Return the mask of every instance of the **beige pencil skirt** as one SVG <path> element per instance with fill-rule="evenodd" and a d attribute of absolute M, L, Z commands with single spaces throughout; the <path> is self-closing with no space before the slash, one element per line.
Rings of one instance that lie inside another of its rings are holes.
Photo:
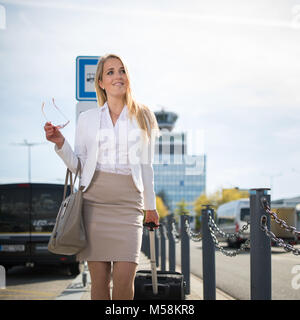
<path fill-rule="evenodd" d="M 141 247 L 143 230 L 143 221 L 144 215 L 143 210 L 143 195 L 136 187 L 133 180 L 132 175 L 127 175 L 112 173 L 101 171 L 96 171 L 89 187 L 83 194 L 83 213 L 84 221 L 87 237 L 87 246 L 80 252 L 76 256 L 77 261 L 126 261 L 139 263 L 139 259 Z"/>

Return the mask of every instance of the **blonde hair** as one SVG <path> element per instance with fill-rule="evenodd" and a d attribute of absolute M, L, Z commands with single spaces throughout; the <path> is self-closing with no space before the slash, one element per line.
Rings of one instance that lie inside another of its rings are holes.
<path fill-rule="evenodd" d="M 95 87 L 97 99 L 98 106 L 101 107 L 104 105 L 107 100 L 106 92 L 101 88 L 99 84 L 99 80 L 103 81 L 102 80 L 104 64 L 108 59 L 113 58 L 119 59 L 123 65 L 127 76 L 128 82 L 128 87 L 125 96 L 125 103 L 128 107 L 130 120 L 134 115 L 140 128 L 145 131 L 150 139 L 151 135 L 151 132 L 155 132 L 155 136 L 159 136 L 159 129 L 156 118 L 153 112 L 146 106 L 137 102 L 133 97 L 131 89 L 131 85 L 128 70 L 126 65 L 121 57 L 115 54 L 106 54 L 99 59 L 97 66 L 95 78 Z"/>

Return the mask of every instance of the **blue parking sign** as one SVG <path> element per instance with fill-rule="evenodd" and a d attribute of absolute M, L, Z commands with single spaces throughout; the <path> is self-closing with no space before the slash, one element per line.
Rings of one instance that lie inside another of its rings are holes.
<path fill-rule="evenodd" d="M 79 101 L 96 101 L 96 94 L 94 84 L 94 80 L 98 61 L 101 56 L 78 56 L 76 59 L 76 99 Z"/>

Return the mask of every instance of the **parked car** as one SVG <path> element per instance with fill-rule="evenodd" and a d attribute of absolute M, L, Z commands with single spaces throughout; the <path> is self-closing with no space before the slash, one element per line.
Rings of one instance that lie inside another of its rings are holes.
<path fill-rule="evenodd" d="M 62 201 L 64 185 L 58 184 L 36 183 L 23 183 L 21 184 L 4 184 L 0 185 L 0 265 L 2 265 L 7 269 L 16 265 L 61 265 L 68 266 L 72 275 L 77 275 L 80 271 L 79 264 L 76 260 L 76 256 L 57 255 L 48 251 L 48 244 L 60 205 Z"/>
<path fill-rule="evenodd" d="M 248 198 L 245 198 L 237 200 L 231 201 L 219 206 L 217 210 L 217 224 L 221 230 L 227 233 L 234 233 L 239 231 L 250 219 L 250 202 Z M 248 226 L 247 230 L 242 233 L 239 237 L 235 238 L 230 238 L 218 237 L 218 241 L 227 241 L 229 247 L 238 247 L 248 239 L 250 238 L 250 226 Z"/>

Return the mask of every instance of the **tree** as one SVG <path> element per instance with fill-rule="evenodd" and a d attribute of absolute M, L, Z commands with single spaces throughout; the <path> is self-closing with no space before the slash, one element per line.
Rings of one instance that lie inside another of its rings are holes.
<path fill-rule="evenodd" d="M 212 200 L 203 193 L 204 194 L 202 194 L 198 197 L 194 203 L 194 209 L 196 213 L 196 217 L 197 216 L 199 212 L 201 216 L 201 210 L 203 209 L 202 205 L 211 204 L 211 202 Z"/>
<path fill-rule="evenodd" d="M 212 199 L 206 196 L 207 195 L 203 193 L 198 197 L 194 203 L 194 211 L 196 212 L 195 219 L 195 229 L 196 231 L 200 231 L 201 229 L 201 221 L 202 209 L 205 208 L 201 205 L 212 204 Z"/>
<path fill-rule="evenodd" d="M 175 214 L 174 217 L 177 223 L 179 223 L 179 216 L 182 215 L 189 215 L 190 213 L 188 209 L 186 208 L 187 206 L 187 204 L 183 198 L 180 202 L 176 203 L 176 206 L 174 214 Z"/>
<path fill-rule="evenodd" d="M 160 191 L 156 193 L 156 196 L 160 197 L 162 200 L 164 204 L 167 208 L 168 209 L 170 209 L 168 196 L 167 195 L 164 189 L 160 190 Z"/>
<path fill-rule="evenodd" d="M 183 198 L 180 202 L 176 203 L 177 206 L 175 210 L 175 214 L 180 215 L 189 215 L 190 213 L 188 209 L 186 208 L 187 204 Z"/>

